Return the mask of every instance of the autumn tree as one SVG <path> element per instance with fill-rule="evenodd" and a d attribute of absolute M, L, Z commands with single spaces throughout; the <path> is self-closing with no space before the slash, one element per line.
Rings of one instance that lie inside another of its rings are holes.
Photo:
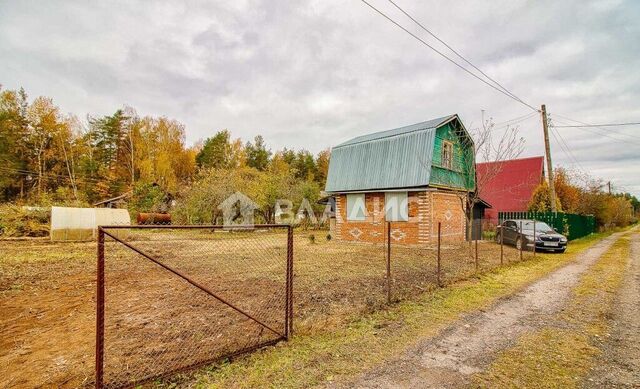
<path fill-rule="evenodd" d="M 267 170 L 271 155 L 271 151 L 267 149 L 263 138 L 261 135 L 257 135 L 254 139 L 254 143 L 248 141 L 245 147 L 246 151 L 246 155 L 247 165 L 261 171 Z"/>
<path fill-rule="evenodd" d="M 536 187 L 532 195 L 532 197 L 528 205 L 528 210 L 532 212 L 547 212 L 551 210 L 551 205 L 549 193 L 549 187 L 547 182 L 543 181 L 541 184 Z M 557 194 L 556 195 L 556 208 L 558 212 L 562 212 L 562 204 Z"/>
<path fill-rule="evenodd" d="M 329 149 L 322 150 L 324 151 L 319 152 L 316 158 L 316 170 L 317 172 L 316 177 L 316 181 L 324 187 L 328 175 L 328 171 L 330 158 L 330 154 L 331 154 Z"/>
<path fill-rule="evenodd" d="M 16 91 L 7 90 L 2 91 L 0 87 L 0 195 L 3 200 L 7 200 L 16 196 L 23 197 L 25 192 L 25 172 L 28 162 L 26 157 L 27 151 L 25 142 L 26 140 L 28 121 L 27 123 L 26 112 L 28 105 L 26 94 L 23 89 Z"/>
<path fill-rule="evenodd" d="M 555 192 L 564 212 L 576 213 L 580 205 L 580 190 L 577 186 L 573 184 L 569 172 L 561 167 L 556 169 L 555 168 L 554 177 Z"/>

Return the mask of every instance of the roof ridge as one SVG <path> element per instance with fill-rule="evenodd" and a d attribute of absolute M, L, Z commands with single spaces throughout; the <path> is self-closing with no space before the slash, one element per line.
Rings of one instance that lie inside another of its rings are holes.
<path fill-rule="evenodd" d="M 478 162 L 477 165 L 485 164 L 502 163 L 506 163 L 516 161 L 521 161 L 540 158 L 544 160 L 544 155 L 540 156 L 536 156 L 520 158 L 510 159 L 511 160 L 496 161 Z"/>
<path fill-rule="evenodd" d="M 458 114 L 451 114 L 446 116 L 436 118 L 399 127 L 386 130 L 378 131 L 354 137 L 333 147 L 334 149 L 345 146 L 349 146 L 368 142 L 402 135 L 410 134 L 419 131 L 436 128 L 457 115 Z M 408 128 L 415 126 L 420 126 L 405 132 L 393 133 L 393 132 Z M 388 132 L 390 134 L 381 135 Z M 357 140 L 362 137 L 364 139 Z"/>

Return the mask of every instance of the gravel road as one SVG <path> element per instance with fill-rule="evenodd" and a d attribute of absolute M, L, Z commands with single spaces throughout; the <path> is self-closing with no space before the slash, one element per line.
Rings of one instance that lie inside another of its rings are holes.
<path fill-rule="evenodd" d="M 611 245 L 621 234 L 615 234 L 596 244 L 582 253 L 579 259 L 559 269 L 515 294 L 500 300 L 487 310 L 467 315 L 435 337 L 420 341 L 401 355 L 365 373 L 346 386 L 361 388 L 442 388 L 461 387 L 469 384 L 473 374 L 484 370 L 493 360 L 495 353 L 508 347 L 523 333 L 543 326 L 546 320 L 561 310 L 570 297 L 571 289 L 577 284 L 580 275 L 588 269 Z M 629 281 L 629 299 L 621 298 L 621 304 L 630 304 L 628 309 L 638 313 L 638 278 Z M 636 272 L 638 266 L 639 244 L 636 239 L 634 243 L 634 264 Z M 630 335 L 625 332 L 620 332 L 621 339 Z M 635 337 L 640 333 L 636 326 Z"/>

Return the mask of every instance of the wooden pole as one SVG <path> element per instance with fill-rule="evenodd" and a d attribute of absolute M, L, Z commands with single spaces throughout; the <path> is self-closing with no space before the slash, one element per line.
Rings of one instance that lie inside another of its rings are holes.
<path fill-rule="evenodd" d="M 386 281 L 387 295 L 387 303 L 390 304 L 391 302 L 391 243 L 390 238 L 391 240 L 391 234 L 390 230 L 391 226 L 391 222 L 387 222 L 387 256 L 386 273 L 387 283 Z"/>
<path fill-rule="evenodd" d="M 524 244 L 525 246 L 524 240 L 522 236 L 522 221 L 520 221 L 519 240 L 520 238 L 520 259 L 522 262 L 523 258 L 523 254 Z"/>
<path fill-rule="evenodd" d="M 535 259 L 536 253 L 536 221 L 534 218 L 533 223 L 533 256 Z"/>
<path fill-rule="evenodd" d="M 504 255 L 503 248 L 503 243 L 504 227 L 502 224 L 500 227 L 500 264 L 502 265 L 504 264 L 503 259 L 503 253 Z"/>
<path fill-rule="evenodd" d="M 437 245 L 437 282 L 438 286 L 442 287 L 441 272 L 441 222 L 438 222 L 438 226 Z"/>
<path fill-rule="evenodd" d="M 477 274 L 479 267 L 478 249 L 478 239 L 476 236 L 475 243 L 475 270 Z"/>
<path fill-rule="evenodd" d="M 549 191 L 551 207 L 551 211 L 555 213 L 557 212 L 555 199 L 556 199 L 553 175 L 552 161 L 551 157 L 549 137 L 548 132 L 548 123 L 546 110 L 546 106 L 543 104 L 541 108 L 545 148 L 549 186 Z"/>

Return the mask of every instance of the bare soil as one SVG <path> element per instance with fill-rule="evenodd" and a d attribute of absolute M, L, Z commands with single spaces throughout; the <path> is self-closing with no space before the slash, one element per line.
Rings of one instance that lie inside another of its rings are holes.
<path fill-rule="evenodd" d="M 562 310 L 579 278 L 611 245 L 620 235 L 615 234 L 586 250 L 577 261 L 563 267 L 546 277 L 532 284 L 520 292 L 498 302 L 491 309 L 470 314 L 446 329 L 436 337 L 422 340 L 399 357 L 392 359 L 364 374 L 345 386 L 363 388 L 438 388 L 461 387 L 471 384 L 473 375 L 482 371 L 489 365 L 497 352 L 510 346 L 523 333 L 542 326 L 557 313 Z"/>
<path fill-rule="evenodd" d="M 79 387 L 91 385 L 94 379 L 96 287 L 96 243 L 53 243 L 41 240 L 28 241 L 0 241 L 0 387 Z M 107 382 L 115 385 L 157 375 L 274 339 L 277 335 L 121 245 L 108 240 L 106 246 L 105 372 Z M 277 331 L 283 329 L 286 239 L 283 233 L 230 234 L 163 230 L 128 234 L 127 241 L 192 278 Z M 313 241 L 305 234 L 295 234 L 294 322 L 297 333 L 328 331 L 356 316 L 383 307 L 386 300 L 386 248 L 381 245 L 348 244 L 324 239 L 325 232 L 315 232 L 318 238 Z M 394 300 L 409 298 L 435 287 L 436 248 L 409 248 L 394 246 L 392 250 L 392 295 Z M 453 282 L 476 274 L 476 262 L 469 255 L 469 246 L 443 246 L 442 255 L 443 282 Z M 500 246 L 491 242 L 479 242 L 478 272 L 500 266 Z M 519 254 L 514 248 L 504 247 L 504 263 L 519 261 Z"/>

